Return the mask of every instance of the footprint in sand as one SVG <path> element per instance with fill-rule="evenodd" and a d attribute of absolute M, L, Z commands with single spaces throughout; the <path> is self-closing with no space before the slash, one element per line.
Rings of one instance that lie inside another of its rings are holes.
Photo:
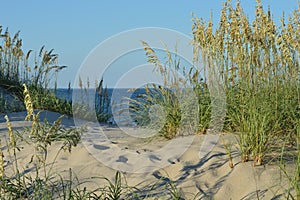
<path fill-rule="evenodd" d="M 119 156 L 118 160 L 115 161 L 118 162 L 127 163 L 128 160 L 129 159 L 124 156 Z"/>
<path fill-rule="evenodd" d="M 98 145 L 94 144 L 93 146 L 95 149 L 102 150 L 106 150 L 110 148 L 110 147 L 102 145 Z"/>

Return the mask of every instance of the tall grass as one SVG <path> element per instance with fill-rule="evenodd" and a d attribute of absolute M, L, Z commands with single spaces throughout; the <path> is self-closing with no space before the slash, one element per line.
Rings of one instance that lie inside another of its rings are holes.
<path fill-rule="evenodd" d="M 274 143 L 280 147 L 286 145 L 285 141 L 294 146 L 298 145 L 299 139 L 297 128 L 300 116 L 300 69 L 299 65 L 300 37 L 299 21 L 300 15 L 300 4 L 288 19 L 283 15 L 278 26 L 274 21 L 270 10 L 265 11 L 260 0 L 257 0 L 255 18 L 251 23 L 238 2 L 234 7 L 230 1 L 226 1 L 223 5 L 218 26 L 214 29 L 211 18 L 206 24 L 205 19 L 193 18 L 193 27 L 194 64 L 189 71 L 185 71 L 185 80 L 183 81 L 173 74 L 182 69 L 180 61 L 173 58 L 168 50 L 165 50 L 168 60 L 166 65 L 159 59 L 155 51 L 147 43 L 143 42 L 148 60 L 162 76 L 165 86 L 169 86 L 170 90 L 154 85 L 146 86 L 146 92 L 139 101 L 133 100 L 131 108 L 139 124 L 148 124 L 150 120 L 149 111 L 153 105 L 161 105 L 164 109 L 166 118 L 160 132 L 163 136 L 170 139 L 176 136 L 182 120 L 182 112 L 179 101 L 173 96 L 172 89 L 178 89 L 183 82 L 190 82 L 198 98 L 199 119 L 197 126 L 198 130 L 207 130 L 212 117 L 212 111 L 210 105 L 214 99 L 210 96 L 206 85 L 207 81 L 197 67 L 199 62 L 204 63 L 204 72 L 212 73 L 224 83 L 226 94 L 227 103 L 226 107 L 227 113 L 223 130 L 237 133 L 242 163 L 252 160 L 254 166 L 268 163 L 267 156 L 273 151 Z M 295 159 L 295 176 L 287 175 L 298 199 L 299 188 L 299 161 Z M 299 153 L 299 148 L 297 148 L 297 156 Z M 158 121 L 161 121 L 158 114 Z"/>
<path fill-rule="evenodd" d="M 207 65 L 206 68 L 217 67 L 221 77 L 225 84 L 227 100 L 227 116 L 225 130 L 235 131 L 238 132 L 242 160 L 247 161 L 251 155 L 256 165 L 260 165 L 269 149 L 272 138 L 290 136 L 292 141 L 297 137 L 295 122 L 300 117 L 299 104 L 300 95 L 299 76 L 299 35 L 300 31 L 299 26 L 300 7 L 297 8 L 287 21 L 283 15 L 280 26 L 276 26 L 270 10 L 264 11 L 260 0 L 257 1 L 255 18 L 251 23 L 238 2 L 235 7 L 228 0 L 223 4 L 223 8 L 221 12 L 220 21 L 215 31 L 213 31 L 213 24 L 211 18 L 207 23 L 202 19 L 194 17 L 193 22 L 193 33 L 194 37 L 193 42 L 196 60 L 200 57 L 214 60 L 216 64 L 212 66 Z M 201 49 L 202 54 L 198 55 Z"/>
<path fill-rule="evenodd" d="M 19 38 L 19 32 L 12 37 L 7 28 L 3 33 L 2 25 L 0 28 L 0 39 L 2 46 L 0 43 L 0 87 L 12 94 L 22 101 L 24 97 L 22 91 L 22 85 L 26 84 L 31 92 L 32 101 L 36 109 L 44 109 L 58 112 L 69 115 L 72 115 L 72 103 L 66 100 L 60 99 L 55 96 L 55 92 L 57 88 L 57 80 L 59 72 L 67 67 L 58 65 L 58 56 L 52 48 L 49 52 L 44 45 L 36 54 L 32 49 L 27 52 L 23 52 L 22 47 L 22 39 Z M 104 88 L 103 79 L 96 85 L 96 110 L 99 121 L 105 121 L 109 118 L 108 113 L 109 101 L 108 99 L 107 88 Z M 0 102 L 3 106 L 0 112 L 16 111 L 24 109 L 22 106 L 18 108 L 9 105 L 6 99 L 2 98 L 1 97 Z M 88 82 L 88 87 L 83 89 L 85 94 L 88 92 L 89 86 Z M 85 110 L 81 107 L 81 111 Z"/>
<path fill-rule="evenodd" d="M 153 64 L 154 70 L 160 73 L 162 80 L 161 85 L 157 84 L 145 84 L 144 93 L 139 95 L 138 98 L 133 99 L 129 99 L 130 106 L 129 107 L 133 117 L 139 126 L 147 126 L 151 128 L 155 128 L 163 137 L 170 139 L 176 136 L 181 135 L 193 134 L 199 131 L 203 131 L 208 127 L 210 112 L 209 113 L 210 106 L 207 88 L 205 88 L 204 84 L 196 82 L 194 79 L 188 79 L 188 76 L 193 77 L 193 69 L 181 69 L 180 66 L 181 61 L 176 54 L 176 52 L 170 52 L 166 47 L 164 50 L 166 59 L 164 61 L 160 61 L 156 52 L 150 46 L 147 42 L 142 41 L 146 54 L 149 63 Z M 201 112 L 197 112 L 199 111 L 198 103 L 200 106 Z"/>
<path fill-rule="evenodd" d="M 226 1 L 221 12 L 219 24 L 215 30 L 211 18 L 206 24 L 205 20 L 193 17 L 193 27 L 194 65 L 188 70 L 184 70 L 179 59 L 175 57 L 166 49 L 165 51 L 167 62 L 160 61 L 155 51 L 147 43 L 143 41 L 148 62 L 153 64 L 156 70 L 163 78 L 164 86 L 177 90 L 184 83 L 191 83 L 198 99 L 199 119 L 198 128 L 205 131 L 211 121 L 211 105 L 212 100 L 209 96 L 208 83 L 202 72 L 197 67 L 199 62 L 204 62 L 204 74 L 211 73 L 220 78 L 225 84 L 227 104 L 227 115 L 224 130 L 239 132 L 242 155 L 246 159 L 250 153 L 259 165 L 263 156 L 268 150 L 269 138 L 289 135 L 296 138 L 295 121 L 299 116 L 299 101 L 300 97 L 299 74 L 299 6 L 286 23 L 283 15 L 280 25 L 276 26 L 270 10 L 264 11 L 261 2 L 257 1 L 255 18 L 251 23 L 244 13 L 238 1 L 234 8 L 230 1 Z M 181 115 L 178 103 L 174 99 L 172 92 L 167 92 L 164 87 L 160 87 L 156 85 L 147 85 L 145 94 L 140 102 L 134 102 L 132 107 L 134 112 L 140 111 L 144 115 L 151 106 L 160 102 L 167 111 L 167 119 L 164 132 L 172 132 L 170 138 L 175 135 Z M 179 78 L 175 74 L 182 69 L 184 76 Z"/>
<path fill-rule="evenodd" d="M 5 85 L 5 81 L 8 83 L 25 83 L 28 85 L 33 85 L 41 88 L 48 89 L 52 80 L 55 80 L 58 72 L 67 66 L 58 66 L 58 55 L 53 53 L 54 49 L 47 51 L 44 46 L 42 47 L 37 55 L 35 53 L 33 60 L 30 60 L 30 56 L 33 52 L 33 50 L 29 50 L 28 52 L 24 53 L 22 49 L 22 39 L 19 38 L 19 32 L 17 32 L 12 38 L 7 28 L 4 33 L 1 25 L 0 28 L 0 32 L 2 41 L 2 45 L 0 49 L 0 77 L 3 82 L 1 85 L 3 87 L 9 88 L 9 85 Z M 21 92 L 23 88 L 19 88 Z"/>
<path fill-rule="evenodd" d="M 0 192 L 0 197 L 6 199 L 25 199 L 48 198 L 52 198 L 55 192 L 61 186 L 59 181 L 52 171 L 55 160 L 49 167 L 47 161 L 48 150 L 52 143 L 61 143 L 61 148 L 58 150 L 56 158 L 60 152 L 64 150 L 71 152 L 72 148 L 77 145 L 80 140 L 82 130 L 79 128 L 64 129 L 61 125 L 61 117 L 56 120 L 53 124 L 50 124 L 46 121 L 42 124 L 39 118 L 40 112 L 36 113 L 34 111 L 31 96 L 25 84 L 24 85 L 24 102 L 26 107 L 27 113 L 25 120 L 31 121 L 32 123 L 31 127 L 25 130 L 21 133 L 18 131 L 14 131 L 7 115 L 5 117 L 8 129 L 8 134 L 7 155 L 4 155 L 2 151 L 0 152 L 1 156 L 0 165 L 1 163 L 0 172 L 0 183 L 1 187 Z M 18 155 L 22 148 L 21 143 L 26 143 L 34 149 L 31 159 L 34 169 L 30 175 L 24 173 L 24 166 L 19 166 Z M 3 158 L 11 158 L 11 165 L 12 169 L 5 169 L 4 166 Z"/>
<path fill-rule="evenodd" d="M 274 21 L 270 10 L 264 11 L 260 0 L 257 0 L 255 18 L 251 23 L 244 13 L 238 1 L 234 8 L 230 1 L 226 1 L 223 5 L 218 26 L 214 32 L 211 18 L 207 23 L 202 19 L 194 17 L 193 29 L 195 54 L 196 60 L 200 57 L 214 60 L 216 64 L 212 66 L 206 65 L 207 70 L 212 67 L 217 67 L 221 77 L 225 84 L 227 103 L 227 115 L 224 130 L 237 132 L 242 162 L 253 160 L 255 165 L 267 164 L 266 156 L 273 150 L 274 143 L 279 148 L 285 149 L 287 142 L 296 148 L 296 157 L 299 157 L 299 132 L 298 128 L 300 115 L 300 82 L 299 51 L 300 31 L 299 26 L 300 4 L 288 19 L 283 15 L 278 26 Z M 294 164 L 296 172 L 292 175 L 283 170 L 290 181 L 291 188 L 288 192 L 288 198 L 299 199 L 299 159 L 296 158 Z"/>
<path fill-rule="evenodd" d="M 85 120 L 89 120 L 101 122 L 107 122 L 111 118 L 111 114 L 110 97 L 108 93 L 108 88 L 104 85 L 104 81 L 102 77 L 99 82 L 95 81 L 95 88 L 90 88 L 89 78 L 87 80 L 85 85 L 80 76 L 78 82 L 79 90 L 73 90 L 73 103 L 72 107 L 73 115 L 77 117 Z"/>
<path fill-rule="evenodd" d="M 3 27 L 0 25 L 0 87 L 5 89 L 12 94 L 13 94 L 22 101 L 23 101 L 22 85 L 25 83 L 30 89 L 32 92 L 32 100 L 34 103 L 36 108 L 41 109 L 46 109 L 67 114 L 71 114 L 71 104 L 65 101 L 56 98 L 53 92 L 49 90 L 52 86 L 55 90 L 57 86 L 57 81 L 58 73 L 63 69 L 67 67 L 58 65 L 58 55 L 54 53 L 53 48 L 49 51 L 43 46 L 37 54 L 32 49 L 25 53 L 22 48 L 22 39 L 20 39 L 19 32 L 11 36 L 7 28 L 3 33 Z M 32 54 L 34 54 L 32 59 Z"/>

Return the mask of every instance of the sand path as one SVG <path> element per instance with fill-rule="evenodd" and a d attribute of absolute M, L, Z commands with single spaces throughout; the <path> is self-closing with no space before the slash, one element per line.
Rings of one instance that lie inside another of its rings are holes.
<path fill-rule="evenodd" d="M 53 172 L 67 175 L 68 170 L 70 167 L 80 180 L 86 180 L 92 177 L 99 177 L 104 176 L 111 179 L 113 178 L 117 169 L 123 171 L 129 186 L 136 186 L 140 189 L 141 193 L 150 193 L 162 198 L 165 192 L 165 186 L 171 180 L 183 194 L 185 199 L 192 199 L 197 192 L 198 194 L 197 199 L 258 199 L 284 199 L 284 191 L 288 186 L 286 180 L 281 180 L 278 166 L 272 165 L 253 167 L 251 162 L 241 164 L 237 150 L 233 148 L 233 157 L 234 167 L 232 170 L 228 165 L 228 157 L 222 143 L 222 140 L 214 140 L 205 135 L 189 136 L 174 139 L 170 142 L 160 138 L 154 140 L 150 140 L 146 138 L 137 138 L 123 133 L 135 130 L 126 130 L 106 125 L 100 126 L 91 125 L 83 135 L 82 140 L 77 147 L 72 150 L 72 153 L 62 152 L 55 162 Z M 32 151 L 32 147 L 22 143 L 23 148 L 19 155 L 20 163 L 25 173 L 30 173 L 33 168 L 29 163 Z M 30 122 L 26 122 L 23 120 L 26 114 L 25 112 L 9 113 L 10 119 L 14 128 L 21 131 L 23 127 L 30 126 Z M 0 114 L 0 136 L 1 136 L 4 154 L 6 154 L 5 137 L 7 137 L 7 130 L 3 114 Z M 59 144 L 54 143 L 49 150 L 48 160 L 49 166 L 53 161 L 55 156 L 59 148 Z M 60 114 L 51 112 L 42 112 L 41 118 L 47 118 L 48 122 L 53 122 Z M 64 117 L 63 124 L 67 127 L 75 126 L 71 117 Z M 210 142 L 211 149 L 206 153 L 201 152 L 201 147 Z M 88 183 L 89 187 L 103 186 L 103 182 L 94 181 Z M 233 136 L 229 134 L 222 137 L 226 140 L 234 140 Z M 149 185 L 157 183 L 154 190 L 149 191 Z M 9 168 L 10 164 L 6 162 L 6 168 Z M 6 161 L 10 157 L 4 157 Z"/>

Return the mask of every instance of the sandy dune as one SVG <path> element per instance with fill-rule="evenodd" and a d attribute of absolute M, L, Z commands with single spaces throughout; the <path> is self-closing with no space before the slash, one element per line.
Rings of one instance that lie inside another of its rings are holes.
<path fill-rule="evenodd" d="M 128 135 L 132 130 L 123 128 L 111 127 L 108 125 L 90 125 L 87 132 L 83 134 L 82 140 L 78 146 L 73 149 L 71 154 L 67 152 L 62 152 L 59 156 L 54 165 L 54 172 L 67 175 L 68 170 L 70 167 L 80 180 L 85 180 L 91 177 L 97 177 L 104 176 L 108 178 L 113 178 L 117 169 L 123 171 L 125 177 L 129 186 L 137 186 L 141 191 L 141 193 L 150 193 L 162 198 L 165 192 L 165 185 L 171 180 L 182 192 L 185 199 L 191 199 L 198 193 L 197 199 L 284 199 L 284 194 L 285 190 L 288 186 L 286 180 L 280 178 L 279 167 L 273 164 L 265 166 L 253 167 L 252 162 L 244 163 L 240 163 L 239 155 L 235 147 L 233 154 L 234 167 L 232 170 L 228 165 L 228 157 L 222 143 L 222 140 L 216 136 L 208 135 L 187 136 L 167 141 L 161 138 L 150 140 L 146 138 L 139 138 Z M 24 149 L 20 153 L 19 158 L 25 172 L 29 174 L 33 167 L 29 164 L 32 147 L 24 145 Z M 23 122 L 26 113 L 10 113 L 9 116 L 13 127 L 20 129 L 25 126 L 30 126 L 30 122 Z M 3 141 L 7 134 L 7 130 L 4 118 L 4 115 L 0 115 L 0 135 Z M 51 164 L 59 148 L 59 144 L 53 144 L 49 151 L 48 163 Z M 52 122 L 60 115 L 52 112 L 42 112 L 41 118 L 47 118 L 49 122 Z M 74 126 L 72 118 L 65 117 L 62 123 L 67 127 Z M 95 182 L 88 183 L 89 187 L 96 187 L 104 182 L 94 180 Z M 232 135 L 222 135 L 223 139 L 230 140 L 234 138 Z M 158 182 L 154 190 L 149 191 L 149 185 Z M 5 155 L 6 151 L 5 145 L 3 148 Z M 9 163 L 7 163 L 7 168 L 9 168 Z M 8 156 L 3 159 L 7 160 Z"/>

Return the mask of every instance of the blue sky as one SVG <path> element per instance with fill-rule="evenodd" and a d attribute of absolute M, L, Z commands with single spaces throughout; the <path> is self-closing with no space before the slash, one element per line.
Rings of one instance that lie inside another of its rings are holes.
<path fill-rule="evenodd" d="M 69 81 L 73 83 L 77 72 L 80 66 L 90 51 L 107 38 L 126 30 L 145 27 L 159 27 L 172 29 L 191 36 L 192 17 L 191 13 L 208 20 L 212 11 L 214 24 L 217 25 L 222 4 L 222 0 L 189 0 L 185 1 L 181 0 L 158 0 L 146 1 L 138 0 L 118 1 L 114 0 L 110 1 L 95 0 L 85 1 L 58 0 L 46 1 L 35 0 L 21 1 L 4 1 L 0 0 L 1 4 L 0 15 L 0 23 L 4 28 L 8 27 L 11 33 L 21 31 L 20 35 L 23 40 L 23 48 L 26 50 L 32 49 L 38 51 L 41 46 L 45 45 L 47 49 L 55 48 L 55 52 L 59 54 L 59 64 L 69 66 L 65 70 L 60 73 L 58 83 L 59 87 L 67 87 Z M 275 20 L 278 22 L 283 10 L 287 15 L 297 7 L 297 0 L 263 0 L 264 9 L 267 9 L 269 4 Z M 254 17 L 255 0 L 241 0 L 242 7 L 250 19 Z M 110 87 L 114 84 L 109 82 L 110 77 L 105 77 Z"/>

